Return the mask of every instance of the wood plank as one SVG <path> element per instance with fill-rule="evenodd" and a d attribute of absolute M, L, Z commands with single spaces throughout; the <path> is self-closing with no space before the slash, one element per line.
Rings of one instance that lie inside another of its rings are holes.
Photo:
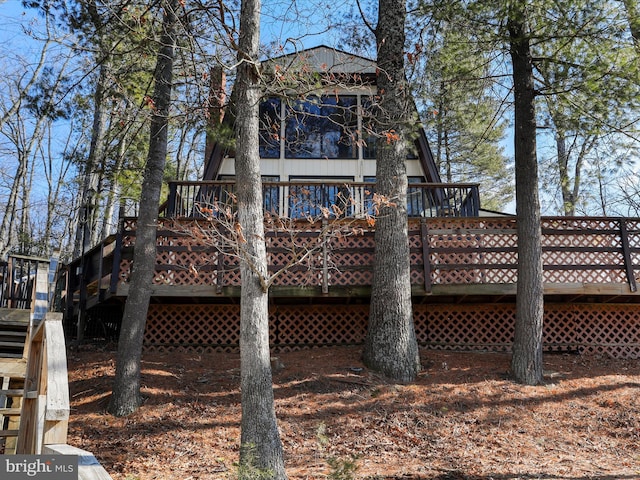
<path fill-rule="evenodd" d="M 26 338 L 27 332 L 26 330 L 20 331 L 16 331 L 0 330 L 0 337 L 19 337 Z"/>
<path fill-rule="evenodd" d="M 2 395 L 10 397 L 22 397 L 24 394 L 24 389 L 0 389 L 0 395 Z"/>
<path fill-rule="evenodd" d="M 0 377 L 25 378 L 26 374 L 26 367 L 27 363 L 25 358 L 0 358 Z"/>
<path fill-rule="evenodd" d="M 46 405 L 46 414 L 45 419 L 48 421 L 55 421 L 68 420 L 70 409 L 65 339 L 62 323 L 62 313 L 48 313 L 45 322 L 48 322 L 47 327 L 47 332 L 45 340 L 46 344 L 47 365 L 50 366 L 43 373 L 46 377 L 47 386 Z"/>
<path fill-rule="evenodd" d="M 49 445 L 45 445 L 42 450 L 42 454 L 49 454 L 72 455 L 78 456 L 78 480 L 113 480 L 106 470 L 101 465 L 93 454 L 87 451 L 65 444 L 53 444 Z"/>
<path fill-rule="evenodd" d="M 25 343 L 24 341 L 20 342 L 0 341 L 0 347 L 2 347 L 23 348 Z"/>
<path fill-rule="evenodd" d="M 24 355 L 21 353 L 5 353 L 7 352 L 0 354 L 0 358 L 9 358 L 18 359 L 23 358 Z"/>
<path fill-rule="evenodd" d="M 0 437 L 2 438 L 13 437 L 17 437 L 19 432 L 19 430 L 0 430 Z"/>
<path fill-rule="evenodd" d="M 19 416 L 21 413 L 21 409 L 19 408 L 0 408 L 0 415 L 9 416 Z"/>
<path fill-rule="evenodd" d="M 0 308 L 0 325 L 7 325 L 28 326 L 30 322 L 31 313 L 29 309 L 20 309 Z"/>

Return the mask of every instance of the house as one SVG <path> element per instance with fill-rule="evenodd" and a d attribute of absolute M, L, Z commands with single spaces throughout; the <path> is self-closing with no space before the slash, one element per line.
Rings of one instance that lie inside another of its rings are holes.
<path fill-rule="evenodd" d="M 259 109 L 262 122 L 260 142 L 269 272 L 275 275 L 270 290 L 270 339 L 274 348 L 285 349 L 363 342 L 372 280 L 375 222 L 370 222 L 375 208 L 375 145 L 368 131 L 366 112 L 371 109 L 376 69 L 374 61 L 323 46 L 266 61 L 265 68 L 271 72 L 271 87 Z M 426 348 L 509 351 L 513 336 L 517 274 L 516 217 L 501 215 L 486 216 L 480 209 L 478 184 L 442 184 L 423 129 L 416 127 L 415 148 L 407 157 L 409 231 L 412 291 L 417 339 Z M 171 182 L 158 232 L 156 272 L 145 337 L 146 349 L 234 349 L 238 347 L 240 279 L 237 258 L 224 236 L 224 212 L 233 209 L 234 187 L 233 153 L 220 138 L 207 144 L 203 180 L 196 182 Z M 557 217 L 542 219 L 545 274 L 545 349 L 602 352 L 618 356 L 640 356 L 640 320 L 636 279 L 640 273 L 640 219 Z M 119 232 L 67 266 L 64 307 L 67 331 L 76 336 L 113 336 L 117 332 L 124 302 L 128 294 L 137 218 L 121 216 Z M 219 99 L 224 88 L 223 77 L 214 75 L 213 97 Z M 220 106 L 212 103 L 212 119 L 220 119 Z"/>

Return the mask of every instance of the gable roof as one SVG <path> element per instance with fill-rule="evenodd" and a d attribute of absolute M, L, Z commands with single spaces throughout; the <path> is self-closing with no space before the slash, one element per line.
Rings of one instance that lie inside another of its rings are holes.
<path fill-rule="evenodd" d="M 294 69 L 305 67 L 311 71 L 331 73 L 350 74 L 376 74 L 376 62 L 370 59 L 323 45 L 316 47 L 268 59 L 263 62 L 263 67 L 268 68 L 272 65 L 278 65 L 287 69 Z"/>

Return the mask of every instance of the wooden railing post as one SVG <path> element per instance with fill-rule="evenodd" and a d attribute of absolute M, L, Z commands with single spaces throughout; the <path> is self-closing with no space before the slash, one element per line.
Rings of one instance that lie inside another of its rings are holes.
<path fill-rule="evenodd" d="M 328 294 L 329 286 L 328 249 L 328 221 L 325 219 L 323 219 L 322 224 L 322 236 L 323 234 L 322 243 L 323 267 L 322 282 L 322 294 Z"/>
<path fill-rule="evenodd" d="M 35 260 L 36 272 L 31 295 L 31 304 L 30 306 L 33 320 L 37 323 L 41 321 L 49 309 L 49 261 L 39 261 Z"/>
<path fill-rule="evenodd" d="M 626 220 L 622 217 L 620 220 L 620 233 L 623 253 L 625 270 L 630 289 L 633 293 L 637 291 L 637 286 L 633 268 L 630 249 L 629 238 Z"/>
<path fill-rule="evenodd" d="M 168 218 L 173 218 L 176 214 L 176 202 L 177 182 L 169 182 L 169 193 L 166 213 Z"/>
<path fill-rule="evenodd" d="M 432 291 L 431 272 L 430 257 L 429 234 L 426 219 L 421 219 L 420 223 L 421 229 L 422 257 L 423 255 L 424 284 L 425 292 L 429 293 Z"/>
<path fill-rule="evenodd" d="M 8 287 L 7 294 L 7 308 L 16 308 L 16 300 L 15 296 L 16 294 L 15 290 L 17 289 L 16 283 L 14 280 L 14 258 L 10 256 L 8 257 L 7 270 L 8 274 L 7 283 Z"/>

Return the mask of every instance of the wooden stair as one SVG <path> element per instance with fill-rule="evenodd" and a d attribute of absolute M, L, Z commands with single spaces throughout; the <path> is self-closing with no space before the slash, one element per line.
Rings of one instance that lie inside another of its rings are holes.
<path fill-rule="evenodd" d="M 30 310 L 14 309 L 0 309 L 0 453 L 8 454 L 15 453 L 17 437 L 19 433 L 21 412 L 24 395 L 24 385 L 27 368 L 27 341 L 30 329 Z"/>

